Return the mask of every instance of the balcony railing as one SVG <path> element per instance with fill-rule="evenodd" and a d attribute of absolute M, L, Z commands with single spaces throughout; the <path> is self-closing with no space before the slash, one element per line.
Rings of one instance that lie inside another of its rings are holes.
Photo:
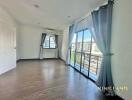
<path fill-rule="evenodd" d="M 82 56 L 84 56 L 83 63 L 82 67 L 86 69 L 90 70 L 90 72 L 96 75 L 97 75 L 101 64 L 102 58 L 102 56 L 101 55 L 93 54 L 90 55 L 90 53 L 82 53 Z M 90 64 L 89 62 L 90 60 Z M 90 56 L 92 57 L 89 57 Z M 90 59 L 89 60 L 89 58 L 90 58 Z"/>
<path fill-rule="evenodd" d="M 102 58 L 101 54 L 95 54 L 93 53 L 89 54 L 91 53 L 81 52 L 76 52 L 76 53 L 73 51 L 71 51 L 71 59 L 72 57 L 71 61 L 73 64 L 75 60 L 75 66 L 77 66 L 77 65 L 86 70 L 87 70 L 91 71 L 89 72 L 95 75 L 97 75 L 99 71 L 102 59 Z M 81 53 L 82 55 L 82 60 L 81 57 Z M 76 55 L 77 56 L 74 55 L 75 53 Z"/>

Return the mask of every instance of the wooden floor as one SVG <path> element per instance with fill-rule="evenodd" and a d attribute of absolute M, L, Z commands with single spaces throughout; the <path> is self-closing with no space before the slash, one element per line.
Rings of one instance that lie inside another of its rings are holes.
<path fill-rule="evenodd" d="M 34 60 L 36 61 L 21 61 L 17 64 L 17 68 L 4 74 L 0 76 L 0 100 L 107 100 L 93 82 L 92 82 L 84 77 L 73 69 L 73 68 L 65 66 L 65 64 L 60 60 L 46 60 L 40 61 Z"/>

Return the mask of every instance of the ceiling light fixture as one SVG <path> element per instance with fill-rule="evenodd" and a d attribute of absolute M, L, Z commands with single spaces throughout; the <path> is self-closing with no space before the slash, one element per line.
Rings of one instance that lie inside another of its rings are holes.
<path fill-rule="evenodd" d="M 34 7 L 39 8 L 40 6 L 36 4 L 34 4 Z"/>
<path fill-rule="evenodd" d="M 71 18 L 71 16 L 66 16 L 69 18 Z"/>

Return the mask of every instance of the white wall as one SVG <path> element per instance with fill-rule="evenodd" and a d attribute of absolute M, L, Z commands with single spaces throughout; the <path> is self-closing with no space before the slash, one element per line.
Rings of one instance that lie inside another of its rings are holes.
<path fill-rule="evenodd" d="M 7 12 L 1 8 L 0 9 L 0 74 L 4 74 L 3 73 L 8 71 L 16 67 L 16 48 L 15 50 L 16 46 L 16 24 L 12 18 L 8 13 L 7 15 Z"/>
<path fill-rule="evenodd" d="M 38 58 L 39 53 L 39 49 L 40 43 L 41 33 L 44 31 L 40 28 L 39 28 L 27 26 L 20 25 L 19 30 L 19 34 L 18 39 L 19 37 L 18 41 L 19 39 L 18 43 L 19 41 L 18 45 L 19 51 L 18 56 L 19 54 L 19 59 L 27 59 Z"/>
<path fill-rule="evenodd" d="M 114 56 L 112 58 L 112 70 L 114 81 L 116 87 L 123 86 L 128 86 L 128 91 L 118 92 L 118 96 L 119 95 L 127 100 L 131 100 L 132 96 L 132 82 L 131 78 L 132 74 L 132 0 L 115 0 L 114 7 L 113 20 L 112 43 L 112 51 L 114 54 Z"/>
<path fill-rule="evenodd" d="M 65 28 L 65 30 L 63 32 L 62 44 L 61 55 L 61 60 L 62 58 L 65 62 L 66 60 L 67 49 L 68 41 L 67 43 L 68 39 L 69 27 Z"/>
<path fill-rule="evenodd" d="M 20 42 L 19 35 L 20 34 L 19 31 L 20 24 L 18 23 L 17 22 L 16 33 L 17 33 L 16 36 L 16 60 L 19 60 L 20 58 L 19 51 L 20 53 L 19 42 Z"/>
<path fill-rule="evenodd" d="M 39 27 L 26 25 L 20 25 L 19 30 L 19 34 L 18 38 L 19 38 L 18 40 L 19 44 L 18 49 L 19 47 L 19 54 L 18 52 L 19 58 L 20 59 L 34 59 L 39 58 L 39 54 L 40 46 L 41 37 L 42 33 L 47 32 L 45 33 L 49 33 L 44 30 L 44 29 Z M 44 58 L 57 58 L 57 50 L 55 49 L 44 49 L 44 55 L 43 53 Z M 59 46 L 61 46 L 60 44 Z"/>

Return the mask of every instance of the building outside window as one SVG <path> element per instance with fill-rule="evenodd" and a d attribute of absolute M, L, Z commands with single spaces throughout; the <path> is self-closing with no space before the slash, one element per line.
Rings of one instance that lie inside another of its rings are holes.
<path fill-rule="evenodd" d="M 56 48 L 55 37 L 54 35 L 47 35 L 44 42 L 43 47 L 44 48 L 46 48 L 51 49 Z"/>
<path fill-rule="evenodd" d="M 101 63 L 102 57 L 102 55 L 95 42 L 91 35 L 90 31 L 87 29 L 88 30 L 83 30 L 74 34 L 74 38 L 73 38 L 71 47 L 70 60 L 70 65 L 77 69 L 77 70 L 81 72 L 90 78 L 94 80 L 96 80 L 96 79 L 98 75 Z"/>

